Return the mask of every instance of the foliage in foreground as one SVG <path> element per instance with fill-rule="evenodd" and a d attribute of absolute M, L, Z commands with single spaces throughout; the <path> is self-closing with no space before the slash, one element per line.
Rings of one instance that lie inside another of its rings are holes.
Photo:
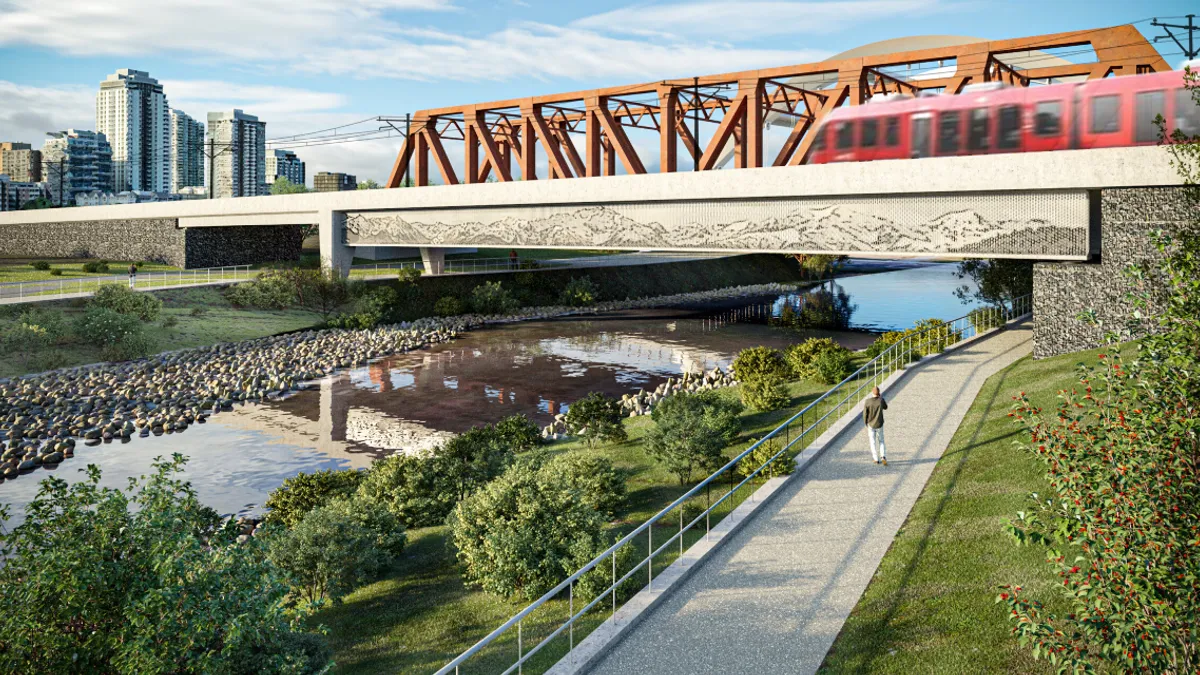
<path fill-rule="evenodd" d="M 571 404 L 566 415 L 565 421 L 571 434 L 582 436 L 591 448 L 598 443 L 623 442 L 628 436 L 622 423 L 623 415 L 619 401 L 598 392 L 592 392 L 585 397 Z"/>
<path fill-rule="evenodd" d="M 540 456 L 514 463 L 504 474 L 458 504 L 449 518 L 453 542 L 467 582 L 479 585 L 483 590 L 515 600 L 531 600 L 537 598 L 608 547 L 603 531 L 606 516 L 589 502 L 579 481 L 589 477 L 576 475 L 572 468 L 592 470 L 588 465 L 545 461 Z"/>
<path fill-rule="evenodd" d="M 681 392 L 664 399 L 654 409 L 651 416 L 656 425 L 647 432 L 645 439 L 647 453 L 678 478 L 681 485 L 690 481 L 697 470 L 708 473 L 717 470 L 724 462 L 723 451 L 740 432 L 740 415 L 743 407 L 736 402 L 711 394 L 698 395 Z"/>
<path fill-rule="evenodd" d="M 0 535 L 0 555 L 5 559 L 5 583 L 0 585 L 0 671 L 30 673 L 102 672 L 123 673 L 165 672 L 182 673 L 317 673 L 329 664 L 331 652 L 321 637 L 300 632 L 300 617 L 288 610 L 286 585 L 255 539 L 238 545 L 234 526 L 221 527 L 218 514 L 199 503 L 190 485 L 173 477 L 185 461 L 177 454 L 172 461 L 156 460 L 154 474 L 132 482 L 126 491 L 100 487 L 100 469 L 89 465 L 87 478 L 72 485 L 53 477 L 44 479 L 22 525 Z"/>

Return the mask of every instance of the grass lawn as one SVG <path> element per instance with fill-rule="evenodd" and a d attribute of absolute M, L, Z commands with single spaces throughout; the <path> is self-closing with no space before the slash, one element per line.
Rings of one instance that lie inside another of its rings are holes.
<path fill-rule="evenodd" d="M 1044 549 L 1018 546 L 1002 528 L 1004 521 L 1027 506 L 1027 496 L 1031 491 L 1047 492 L 1041 463 L 1012 444 L 1025 436 L 1009 414 L 1013 395 L 1025 390 L 1037 406 L 1051 411 L 1057 404 L 1057 391 L 1074 386 L 1076 363 L 1096 364 L 1096 350 L 1037 361 L 1027 357 L 989 378 L 961 425 L 861 599 L 836 640 L 820 673 L 1054 673 L 1047 661 L 1035 661 L 1010 633 L 1011 625 L 1004 610 L 993 602 L 1000 584 L 1020 584 L 1055 612 L 1067 606 L 1058 590 L 1057 578 L 1045 561 Z"/>
<path fill-rule="evenodd" d="M 65 259 L 27 258 L 0 259 L 0 283 L 32 281 L 84 279 L 116 275 L 121 276 L 126 274 L 130 264 L 137 261 L 125 260 L 121 261 L 109 260 L 109 271 L 101 273 L 88 273 L 83 271 L 82 266 L 98 259 L 72 258 Z M 168 271 L 173 271 L 179 268 L 158 263 L 144 262 L 138 273 Z M 29 265 L 36 260 L 44 260 L 50 263 L 52 270 L 62 270 L 61 276 L 53 276 L 50 270 L 35 270 Z"/>
<path fill-rule="evenodd" d="M 147 325 L 147 332 L 154 340 L 157 352 L 260 337 L 313 326 L 321 322 L 319 314 L 302 310 L 245 310 L 233 308 L 224 298 L 220 289 L 212 287 L 196 287 L 155 293 L 165 302 L 160 320 Z M 0 377 L 15 376 L 60 367 L 86 364 L 101 361 L 98 347 L 71 340 L 47 348 L 42 353 L 26 354 L 11 352 L 0 353 Z M 19 321 L 22 313 L 31 309 L 39 311 L 62 311 L 68 322 L 83 312 L 86 299 L 40 303 L 33 305 L 0 305 L 0 334 L 12 322 Z M 177 323 L 169 327 L 170 317 Z"/>
<path fill-rule="evenodd" d="M 512 603 L 463 584 L 457 564 L 447 542 L 447 527 L 434 527 L 410 531 L 410 545 L 402 559 L 383 578 L 350 594 L 341 606 L 324 609 L 312 622 L 329 627 L 338 673 L 432 673 L 521 610 L 527 602 Z M 606 457 L 627 474 L 628 506 L 609 527 L 615 536 L 622 536 L 688 490 L 645 454 L 642 438 L 653 423 L 647 416 L 625 420 L 629 441 L 592 450 Z M 765 413 L 744 412 L 741 438 L 726 452 L 730 458 L 829 388 L 825 385 L 796 382 L 789 385 L 791 401 L 786 409 Z M 548 603 L 523 624 L 525 649 L 557 628 L 569 613 L 566 597 Z M 513 662 L 517 649 L 515 631 L 511 631 L 488 648 L 462 672 L 500 672 Z M 560 636 L 525 668 L 525 672 L 543 672 L 567 651 L 568 638 Z M 576 628 L 576 643 L 610 614 L 611 602 L 603 599 Z M 680 528 L 677 509 L 654 529 L 655 547 L 660 546 Z M 749 493 L 741 489 L 736 500 L 711 518 L 714 525 Z M 585 447 L 579 440 L 550 444 L 553 452 Z M 655 575 L 667 567 L 676 555 L 656 557 Z M 703 524 L 686 536 L 687 547 L 704 535 Z M 627 583 L 640 588 L 647 582 L 644 569 Z M 639 538 L 637 560 L 644 557 L 648 542 Z M 737 396 L 731 388 L 722 395 Z M 865 357 L 856 355 L 856 367 Z"/>

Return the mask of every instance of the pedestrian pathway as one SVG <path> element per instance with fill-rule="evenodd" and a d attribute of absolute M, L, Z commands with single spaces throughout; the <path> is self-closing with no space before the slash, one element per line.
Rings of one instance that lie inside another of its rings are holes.
<path fill-rule="evenodd" d="M 1031 352 L 1031 329 L 1027 323 L 988 336 L 909 370 L 884 393 L 889 405 L 884 422 L 889 467 L 873 464 L 864 427 L 856 422 L 802 472 L 788 481 L 765 507 L 655 608 L 589 672 L 597 674 L 653 673 L 659 675 L 706 673 L 814 673 L 869 582 L 986 378 Z"/>

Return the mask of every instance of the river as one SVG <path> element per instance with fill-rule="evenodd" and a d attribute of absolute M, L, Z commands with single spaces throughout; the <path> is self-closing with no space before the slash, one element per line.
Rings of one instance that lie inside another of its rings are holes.
<path fill-rule="evenodd" d="M 769 327 L 766 320 L 797 296 L 769 297 L 735 307 L 629 311 L 609 316 L 506 324 L 475 331 L 452 342 L 387 358 L 332 376 L 284 400 L 234 408 L 182 433 L 77 447 L 76 456 L 52 470 L 44 469 L 0 484 L 0 502 L 13 505 L 8 526 L 20 521 L 46 470 L 73 482 L 89 462 L 102 467 L 104 486 L 123 487 L 129 478 L 149 472 L 153 458 L 177 452 L 191 458 L 185 471 L 202 501 L 223 513 L 254 514 L 269 492 L 295 473 L 326 469 L 367 467 L 375 457 L 433 446 L 450 435 L 521 412 L 544 426 L 570 402 L 596 390 L 613 396 L 655 387 L 670 375 L 727 367 L 737 350 L 758 344 L 781 348 L 812 336 L 830 336 L 852 349 L 865 348 L 874 338 L 872 331 L 908 328 L 919 318 L 955 318 L 969 311 L 952 293 L 963 282 L 954 277 L 954 264 L 922 264 L 902 270 L 842 278 L 835 282 L 856 307 L 849 331 L 798 331 Z"/>

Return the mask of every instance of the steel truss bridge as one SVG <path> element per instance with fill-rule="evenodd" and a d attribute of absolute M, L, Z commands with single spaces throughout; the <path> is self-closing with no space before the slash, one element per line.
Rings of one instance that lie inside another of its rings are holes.
<path fill-rule="evenodd" d="M 968 84 L 999 81 L 1021 87 L 1063 79 L 1091 79 L 1171 69 L 1150 43 L 1131 24 L 1112 27 L 995 41 L 986 41 L 764 69 L 417 111 L 386 185 L 399 188 L 407 178 L 416 186 L 430 185 L 431 167 L 446 185 L 538 179 L 538 152 L 544 153 L 550 179 L 616 175 L 619 161 L 626 174 L 646 174 L 647 164 L 630 141 L 630 130 L 655 131 L 659 140 L 659 172 L 677 172 L 680 143 L 699 171 L 717 169 L 728 157 L 731 142 L 734 168 L 803 165 L 818 123 L 833 110 L 842 105 L 857 105 L 883 94 L 933 92 L 958 93 Z M 764 131 L 767 123 L 785 121 L 792 128 L 775 157 L 766 157 Z M 1095 62 L 1075 63 L 1049 55 L 1054 49 L 1086 47 L 1095 53 Z M 447 141 L 462 141 L 463 160 L 461 177 L 447 152 Z M 715 129 L 705 144 L 698 128 L 701 122 Z M 571 137 L 583 136 L 582 148 Z"/>

